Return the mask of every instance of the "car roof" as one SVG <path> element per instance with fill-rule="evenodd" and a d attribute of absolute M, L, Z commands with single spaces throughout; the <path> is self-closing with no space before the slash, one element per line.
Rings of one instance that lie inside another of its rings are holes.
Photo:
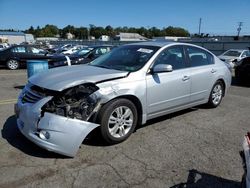
<path fill-rule="evenodd" d="M 144 42 L 139 42 L 127 44 L 128 45 L 135 45 L 150 46 L 163 47 L 167 45 L 176 43 L 177 42 L 173 42 L 159 41 L 148 41 Z"/>
<path fill-rule="evenodd" d="M 202 48 L 204 47 L 199 46 L 189 43 L 178 42 L 172 41 L 148 41 L 144 42 L 140 42 L 127 44 L 128 45 L 137 45 L 152 46 L 160 47 L 160 48 L 165 46 L 172 45 L 180 45 L 191 46 L 200 48 L 205 50 L 207 51 L 209 50 Z"/>
<path fill-rule="evenodd" d="M 226 51 L 239 51 L 237 52 L 249 51 L 248 49 L 230 49 Z"/>
<path fill-rule="evenodd" d="M 87 47 L 92 48 L 106 47 L 115 47 L 113 45 L 105 44 L 103 45 L 91 45 L 86 47 L 89 48 Z"/>

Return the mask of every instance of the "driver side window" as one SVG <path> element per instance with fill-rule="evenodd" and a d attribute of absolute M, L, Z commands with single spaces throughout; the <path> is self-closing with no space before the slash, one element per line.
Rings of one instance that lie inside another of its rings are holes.
<path fill-rule="evenodd" d="M 154 65 L 155 66 L 159 64 L 167 64 L 172 65 L 173 70 L 177 70 L 180 69 L 185 68 L 185 64 L 183 50 L 182 46 L 174 46 L 166 49 L 161 52 L 156 59 Z"/>

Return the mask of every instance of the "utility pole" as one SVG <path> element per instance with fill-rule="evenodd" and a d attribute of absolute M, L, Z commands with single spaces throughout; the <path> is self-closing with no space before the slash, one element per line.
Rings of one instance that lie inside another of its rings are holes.
<path fill-rule="evenodd" d="M 241 29 L 242 25 L 243 27 L 243 22 L 239 22 L 238 24 L 237 33 L 238 31 L 237 36 L 239 37 Z"/>
<path fill-rule="evenodd" d="M 201 26 L 202 18 L 200 18 L 199 21 L 199 32 L 198 33 L 200 37 L 201 34 Z"/>

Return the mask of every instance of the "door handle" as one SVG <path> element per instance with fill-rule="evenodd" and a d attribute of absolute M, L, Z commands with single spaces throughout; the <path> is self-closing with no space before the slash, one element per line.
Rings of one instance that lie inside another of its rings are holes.
<path fill-rule="evenodd" d="M 189 76 L 185 76 L 181 79 L 184 81 L 186 81 L 190 79 L 190 77 Z"/>
<path fill-rule="evenodd" d="M 214 69 L 213 69 L 212 68 L 211 73 L 214 73 L 218 71 Z"/>

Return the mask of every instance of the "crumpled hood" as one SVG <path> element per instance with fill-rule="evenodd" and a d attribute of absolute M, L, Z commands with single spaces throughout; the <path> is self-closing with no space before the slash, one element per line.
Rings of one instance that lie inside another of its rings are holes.
<path fill-rule="evenodd" d="M 94 83 L 106 80 L 113 79 L 114 79 L 127 76 L 128 72 L 124 71 L 120 71 L 112 69 L 108 69 L 87 65 L 75 65 L 69 67 L 67 66 L 58 68 L 50 69 L 46 72 L 41 73 L 33 76 L 29 78 L 29 82 L 40 87 L 52 90 L 59 91 L 81 84 L 86 83 Z"/>

